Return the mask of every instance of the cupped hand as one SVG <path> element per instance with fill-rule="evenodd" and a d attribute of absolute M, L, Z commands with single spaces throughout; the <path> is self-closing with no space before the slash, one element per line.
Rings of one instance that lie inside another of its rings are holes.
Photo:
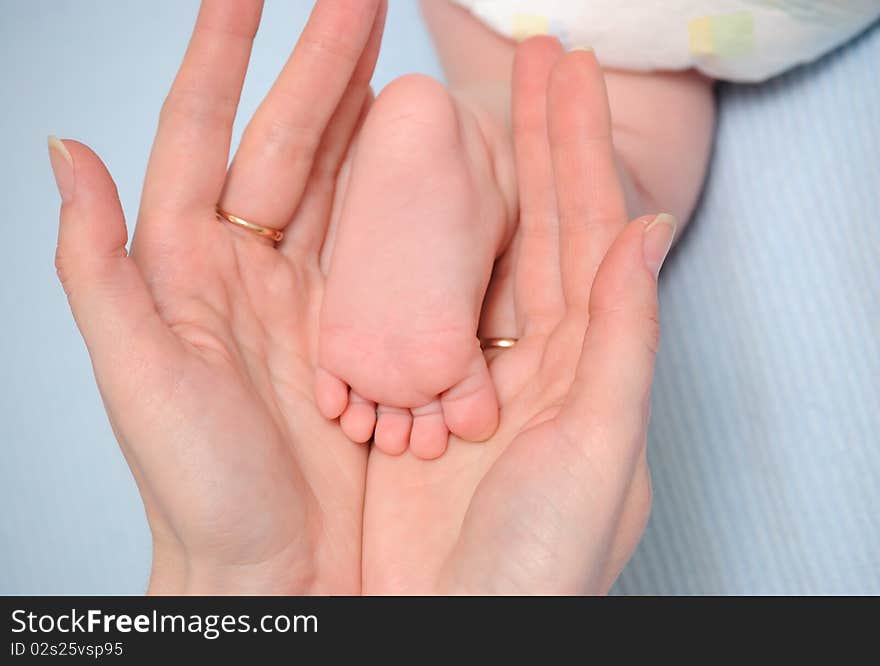
<path fill-rule="evenodd" d="M 513 111 L 521 216 L 515 244 L 498 266 L 481 325 L 483 336 L 520 338 L 515 348 L 494 352 L 491 368 L 501 403 L 501 425 L 493 438 L 482 445 L 453 440 L 445 456 L 429 463 L 410 456 L 390 457 L 374 449 L 369 458 L 364 526 L 364 589 L 365 593 L 606 593 L 633 551 L 650 513 L 651 489 L 645 454 L 648 400 L 658 336 L 656 275 L 671 244 L 675 223 L 668 215 L 628 222 L 624 196 L 614 159 L 608 104 L 602 73 L 592 53 L 578 50 L 564 55 L 557 41 L 538 37 L 519 46 L 515 62 Z"/>
<path fill-rule="evenodd" d="M 233 121 L 263 3 L 258 0 L 205 0 L 179 73 L 163 107 L 145 181 L 132 253 L 126 254 L 126 228 L 114 184 L 98 157 L 79 142 L 50 140 L 50 153 L 63 200 L 56 267 L 87 345 L 111 424 L 139 487 L 155 542 L 151 592 L 357 593 L 360 588 L 361 530 L 366 454 L 317 412 L 312 395 L 317 319 L 323 284 L 319 258 L 332 209 L 338 174 L 355 131 L 372 98 L 369 87 L 386 15 L 384 0 L 319 0 L 306 28 L 284 69 L 248 126 L 231 168 L 227 164 Z M 287 230 L 279 245 L 215 218 L 216 205 L 256 224 Z"/>

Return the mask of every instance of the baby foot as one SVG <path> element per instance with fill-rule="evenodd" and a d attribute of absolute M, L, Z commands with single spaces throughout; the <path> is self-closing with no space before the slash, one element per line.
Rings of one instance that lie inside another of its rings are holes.
<path fill-rule="evenodd" d="M 476 334 L 480 312 L 495 258 L 505 242 L 508 228 L 505 200 L 498 185 L 486 139 L 475 116 L 434 79 L 411 74 L 392 83 L 380 94 L 365 121 L 355 151 L 327 279 L 320 325 L 316 399 L 325 418 L 340 418 L 341 427 L 351 440 L 365 443 L 375 431 L 374 444 L 388 454 L 400 454 L 409 446 L 417 457 L 436 458 L 445 451 L 449 432 L 469 441 L 481 441 L 493 435 L 498 423 L 498 405 L 495 390 Z"/>

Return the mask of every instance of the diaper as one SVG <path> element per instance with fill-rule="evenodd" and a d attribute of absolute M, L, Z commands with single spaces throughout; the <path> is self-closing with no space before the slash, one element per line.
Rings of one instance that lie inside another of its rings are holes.
<path fill-rule="evenodd" d="M 499 32 L 517 40 L 540 34 L 550 34 L 559 38 L 566 47 L 591 46 L 604 66 L 641 71 L 695 68 L 714 78 L 736 81 L 761 81 L 799 64 L 812 61 L 852 37 L 880 16 L 880 0 L 455 0 Z"/>

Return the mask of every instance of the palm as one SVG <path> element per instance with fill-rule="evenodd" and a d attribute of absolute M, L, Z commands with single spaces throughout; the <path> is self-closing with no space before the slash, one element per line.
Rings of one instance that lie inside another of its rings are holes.
<path fill-rule="evenodd" d="M 154 285 L 157 307 L 171 334 L 163 340 L 165 358 L 154 359 L 155 367 L 174 368 L 145 384 L 140 376 L 134 389 L 144 395 L 167 397 L 149 402 L 154 409 L 135 412 L 140 423 L 132 424 L 126 418 L 135 411 L 119 409 L 120 431 L 140 442 L 136 461 L 150 479 L 168 480 L 160 486 L 148 481 L 147 508 L 155 532 L 186 533 L 191 554 L 223 566 L 280 560 L 291 562 L 291 589 L 302 589 L 301 580 L 319 589 L 334 589 L 342 580 L 357 584 L 365 454 L 318 414 L 311 397 L 317 312 L 323 280 L 316 267 L 301 268 L 275 249 L 233 233 L 213 219 L 186 221 L 188 228 L 201 230 L 196 241 L 212 250 L 181 264 L 182 270 L 163 269 L 149 238 L 136 238 L 133 255 L 140 264 L 157 273 L 174 272 L 167 286 Z M 179 425 L 169 443 L 164 426 L 171 420 Z"/>
<path fill-rule="evenodd" d="M 394 459 L 375 450 L 370 456 L 365 520 L 364 581 L 366 587 L 399 591 L 440 590 L 470 581 L 457 583 L 459 564 L 466 565 L 467 575 L 488 581 L 504 576 L 509 586 L 526 591 L 526 584 L 540 587 L 545 582 L 538 577 L 553 569 L 555 553 L 536 552 L 541 542 L 522 538 L 524 533 L 542 534 L 552 527 L 551 514 L 561 511 L 552 478 L 546 478 L 539 466 L 543 460 L 557 466 L 562 438 L 553 419 L 566 394 L 575 368 L 580 340 L 575 327 L 554 336 L 559 353 L 551 366 L 542 360 L 549 341 L 545 336 L 522 338 L 516 348 L 499 354 L 490 365 L 502 406 L 502 423 L 493 438 L 479 445 L 453 439 L 444 457 L 428 463 L 409 455 Z M 467 536 L 469 532 L 481 534 L 480 556 L 471 559 Z M 515 569 L 529 562 L 540 563 L 543 571 Z M 510 572 L 499 571 L 499 565 L 513 565 Z M 548 462 L 548 447 L 554 447 L 554 458 Z"/>

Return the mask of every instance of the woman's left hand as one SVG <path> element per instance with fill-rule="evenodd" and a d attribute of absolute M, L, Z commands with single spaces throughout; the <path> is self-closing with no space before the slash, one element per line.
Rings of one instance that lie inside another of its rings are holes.
<path fill-rule="evenodd" d="M 605 593 L 633 552 L 650 513 L 651 491 L 645 452 L 649 393 L 658 338 L 656 275 L 673 239 L 674 221 L 666 215 L 628 222 L 624 197 L 614 159 L 608 105 L 601 71 L 592 53 L 574 52 L 564 55 L 556 40 L 536 37 L 518 47 L 514 76 L 514 127 L 521 206 L 521 224 L 512 249 L 500 265 L 494 291 L 484 312 L 484 335 L 519 337 L 515 348 L 497 352 L 490 365 L 501 401 L 501 424 L 494 437 L 482 445 L 453 440 L 445 456 L 429 463 L 407 455 L 392 458 L 373 448 L 369 459 L 364 527 L 364 593 Z"/>
<path fill-rule="evenodd" d="M 63 200 L 56 266 L 87 345 L 111 424 L 140 490 L 153 536 L 152 593 L 358 593 L 360 589 L 362 510 L 367 453 L 319 414 L 313 396 L 317 322 L 324 282 L 320 259 L 340 168 L 359 120 L 371 101 L 370 83 L 386 15 L 384 0 L 319 0 L 290 60 L 248 126 L 231 168 L 227 167 L 233 120 L 262 6 L 261 0 L 204 0 L 179 74 L 163 107 L 147 173 L 131 256 L 126 253 L 126 227 L 113 182 L 97 156 L 78 142 L 53 143 L 52 159 Z M 217 203 L 226 210 L 267 227 L 287 228 L 279 245 L 216 218 Z"/>

